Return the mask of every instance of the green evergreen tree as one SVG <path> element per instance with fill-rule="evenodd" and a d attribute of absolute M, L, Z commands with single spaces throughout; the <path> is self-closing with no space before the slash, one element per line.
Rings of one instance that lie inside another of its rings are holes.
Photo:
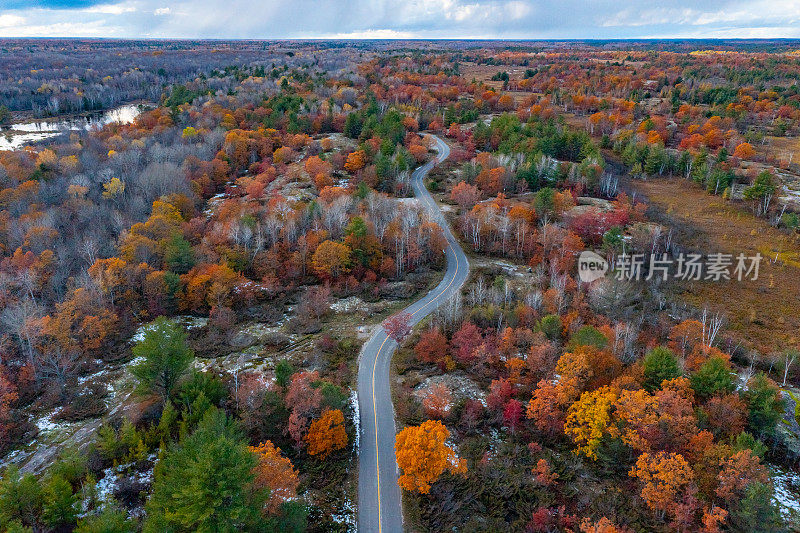
<path fill-rule="evenodd" d="M 91 515 L 80 520 L 74 533 L 133 533 L 135 530 L 135 523 L 128 518 L 127 513 L 116 506 L 108 504 L 104 506 L 99 514 Z"/>
<path fill-rule="evenodd" d="M 592 326 L 588 325 L 584 325 L 576 332 L 572 336 L 568 345 L 568 349 L 573 349 L 579 346 L 593 346 L 602 350 L 607 346 L 608 340 L 601 332 Z"/>
<path fill-rule="evenodd" d="M 681 374 L 678 364 L 678 360 L 670 349 L 663 347 L 657 347 L 647 353 L 643 360 L 644 388 L 649 391 L 652 392 L 660 388 L 663 381 L 679 377 Z"/>
<path fill-rule="evenodd" d="M 358 138 L 362 132 L 363 122 L 360 116 L 356 113 L 349 113 L 345 121 L 344 134 L 348 137 L 354 139 Z"/>
<path fill-rule="evenodd" d="M 30 474 L 21 477 L 17 466 L 10 465 L 4 473 L 0 482 L 0 526 L 17 521 L 26 526 L 33 526 L 37 524 L 42 510 L 42 489 L 37 478 Z"/>
<path fill-rule="evenodd" d="M 194 254 L 191 245 L 182 235 L 176 233 L 166 240 L 164 248 L 164 263 L 169 270 L 178 274 L 185 274 L 195 265 Z"/>
<path fill-rule="evenodd" d="M 254 473 L 253 469 L 257 463 L 257 457 L 250 452 L 241 434 L 223 412 L 215 408 L 211 408 L 193 433 L 182 442 L 166 452 L 156 468 L 152 495 L 146 506 L 147 517 L 142 530 L 146 533 L 177 532 L 211 532 L 230 533 L 244 531 L 264 531 L 258 525 L 265 496 L 253 488 Z"/>
<path fill-rule="evenodd" d="M 178 382 L 185 373 L 194 357 L 194 352 L 187 346 L 185 330 L 173 321 L 169 320 L 164 317 L 159 317 L 146 328 L 143 339 L 136 344 L 132 351 L 135 356 L 144 360 L 131 368 L 131 373 L 138 379 L 140 392 L 157 394 L 165 401 L 170 398 Z"/>
<path fill-rule="evenodd" d="M 696 373 L 691 376 L 691 385 L 698 397 L 704 400 L 718 393 L 728 393 L 734 391 L 734 385 L 728 363 L 720 357 L 712 357 L 702 365 Z"/>
<path fill-rule="evenodd" d="M 44 522 L 49 526 L 54 528 L 67 527 L 74 525 L 76 520 L 78 511 L 77 506 L 78 500 L 77 496 L 73 493 L 72 487 L 69 482 L 60 475 L 52 475 L 44 487 L 44 499 L 42 517 Z"/>
<path fill-rule="evenodd" d="M 559 315 L 550 314 L 542 318 L 539 324 L 539 328 L 549 340 L 557 340 L 561 337 L 563 325 Z"/>
<path fill-rule="evenodd" d="M 737 501 L 736 505 L 730 507 L 730 513 L 728 523 L 731 531 L 744 531 L 756 533 L 769 533 L 787 531 L 775 506 L 772 502 L 772 490 L 771 485 L 755 482 L 749 485 L 745 491 L 745 497 Z"/>
<path fill-rule="evenodd" d="M 778 387 L 768 379 L 764 373 L 759 373 L 748 382 L 747 390 L 743 392 L 742 397 L 748 405 L 749 412 L 748 419 L 749 428 L 754 434 L 762 436 L 770 436 L 774 434 L 776 425 L 783 415 L 785 410 L 785 400 L 781 396 Z"/>

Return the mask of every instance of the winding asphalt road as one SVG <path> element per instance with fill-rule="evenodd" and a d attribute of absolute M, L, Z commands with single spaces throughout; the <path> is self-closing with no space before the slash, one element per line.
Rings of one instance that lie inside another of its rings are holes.
<path fill-rule="evenodd" d="M 359 493 L 358 532 L 394 533 L 403 531 L 401 493 L 397 482 L 398 472 L 394 448 L 396 432 L 390 385 L 390 362 L 398 343 L 389 338 L 383 328 L 378 328 L 362 349 L 359 360 L 358 381 L 358 394 L 360 418 Z M 412 174 L 411 183 L 415 195 L 432 219 L 441 226 L 448 244 L 446 250 L 447 266 L 443 280 L 423 298 L 403 310 L 411 315 L 411 325 L 416 324 L 459 290 L 466 280 L 469 272 L 468 259 L 452 234 L 438 206 L 423 184 L 423 179 L 434 166 L 448 157 L 450 149 L 440 138 L 431 136 L 436 142 L 437 158 L 416 169 Z"/>

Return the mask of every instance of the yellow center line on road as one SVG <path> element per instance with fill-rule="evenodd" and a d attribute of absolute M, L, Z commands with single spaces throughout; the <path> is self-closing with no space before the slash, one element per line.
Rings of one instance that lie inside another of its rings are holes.
<path fill-rule="evenodd" d="M 378 506 L 378 517 L 379 533 L 382 533 L 382 521 L 381 498 L 378 440 L 378 435 L 377 412 L 375 396 L 375 374 L 377 362 L 384 345 L 389 339 L 388 333 L 377 353 L 373 363 L 372 378 L 372 396 L 375 430 L 376 454 L 377 488 Z M 417 313 L 440 298 L 444 294 L 448 291 L 457 277 L 460 264 L 458 256 L 451 244 L 447 247 L 452 251 L 456 259 L 456 268 L 453 277 L 446 287 L 430 301 L 411 314 L 412 318 Z"/>
<path fill-rule="evenodd" d="M 378 506 L 378 532 L 382 533 L 382 520 L 381 497 L 380 476 L 379 457 L 377 412 L 375 394 L 375 375 L 377 363 L 381 352 L 389 337 L 384 330 L 386 337 L 380 346 L 373 362 L 372 376 L 371 383 L 375 433 L 376 455 L 377 488 Z M 457 277 L 460 265 L 458 254 L 452 244 L 448 244 L 448 248 L 445 249 L 445 254 L 448 249 L 452 251 L 456 260 L 456 267 L 452 279 L 444 289 L 427 303 L 411 314 L 411 317 L 437 300 L 448 291 Z M 435 166 L 435 162 L 431 167 Z"/>

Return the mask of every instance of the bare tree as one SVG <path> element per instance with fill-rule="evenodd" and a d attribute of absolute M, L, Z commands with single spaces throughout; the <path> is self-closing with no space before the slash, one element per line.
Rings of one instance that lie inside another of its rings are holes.
<path fill-rule="evenodd" d="M 372 222 L 378 240 L 382 242 L 386 231 L 389 225 L 396 215 L 397 211 L 396 202 L 384 194 L 372 192 L 367 196 L 367 212 L 370 222 Z"/>
<path fill-rule="evenodd" d="M 713 316 L 709 316 L 708 308 L 704 308 L 701 318 L 701 323 L 703 324 L 702 343 L 707 346 L 712 346 L 716 337 L 720 330 L 724 322 L 724 317 L 716 312 Z"/>
<path fill-rule="evenodd" d="M 331 290 L 329 286 L 314 286 L 308 287 L 301 297 L 300 301 L 297 308 L 297 315 L 301 320 L 306 319 L 318 320 L 320 318 L 330 312 L 330 302 Z"/>
<path fill-rule="evenodd" d="M 67 396 L 67 386 L 77 375 L 80 365 L 80 354 L 75 350 L 64 350 L 57 346 L 53 346 L 39 354 L 39 360 L 38 369 L 41 376 L 54 382 L 58 387 L 61 401 L 65 400 Z"/>
<path fill-rule="evenodd" d="M 31 326 L 31 321 L 42 315 L 40 309 L 33 300 L 26 299 L 15 305 L 12 305 L 3 310 L 0 316 L 0 323 L 16 336 L 21 350 L 27 356 L 29 363 L 34 363 L 34 357 L 33 338 Z"/>
<path fill-rule="evenodd" d="M 787 382 L 788 375 L 791 367 L 797 359 L 800 354 L 797 350 L 791 349 L 782 352 L 780 356 L 780 363 L 783 369 L 783 377 L 782 386 L 785 387 Z"/>
<path fill-rule="evenodd" d="M 639 332 L 639 328 L 629 323 L 623 323 L 621 322 L 616 324 L 614 330 L 615 338 L 613 348 L 614 355 L 621 361 L 626 364 L 631 363 L 635 360 L 635 343 L 638 338 Z"/>

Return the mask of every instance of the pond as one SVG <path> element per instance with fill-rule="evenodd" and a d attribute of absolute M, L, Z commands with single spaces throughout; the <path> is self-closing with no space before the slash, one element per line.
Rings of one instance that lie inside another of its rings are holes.
<path fill-rule="evenodd" d="M 146 107 L 139 104 L 129 104 L 106 111 L 80 115 L 75 115 L 55 120 L 43 120 L 10 124 L 0 128 L 0 150 L 14 150 L 33 143 L 57 136 L 65 132 L 98 128 L 110 123 L 131 123 Z"/>

